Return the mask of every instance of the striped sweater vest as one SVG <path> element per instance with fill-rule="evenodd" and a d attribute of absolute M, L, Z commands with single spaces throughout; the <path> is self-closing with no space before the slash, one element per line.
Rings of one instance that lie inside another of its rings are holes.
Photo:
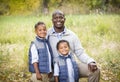
<path fill-rule="evenodd" d="M 66 57 L 60 56 L 59 56 L 56 61 L 57 61 L 59 68 L 59 82 L 69 82 L 68 79 L 68 70 L 66 61 Z M 74 71 L 74 76 L 75 82 L 78 82 L 79 78 L 79 75 L 78 66 L 72 55 L 69 55 L 67 58 L 69 57 L 71 59 Z"/>
<path fill-rule="evenodd" d="M 46 44 L 47 44 L 50 52 L 51 54 L 52 52 L 50 49 L 50 47 L 48 41 L 45 39 L 41 39 L 37 37 L 36 38 L 33 42 L 32 41 L 29 49 L 29 71 L 33 73 L 35 73 L 34 67 L 32 63 L 31 64 L 32 58 L 31 51 L 30 50 L 32 45 L 35 44 L 35 45 L 37 49 L 39 59 L 38 62 L 38 66 L 40 73 L 49 73 L 50 72 L 49 67 L 49 61 L 47 48 Z M 52 61 L 52 56 L 51 59 Z"/>

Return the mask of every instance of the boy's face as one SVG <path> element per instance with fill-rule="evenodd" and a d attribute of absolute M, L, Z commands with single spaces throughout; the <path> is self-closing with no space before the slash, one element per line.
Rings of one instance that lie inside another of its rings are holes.
<path fill-rule="evenodd" d="M 65 42 L 63 42 L 59 44 L 59 48 L 58 49 L 59 53 L 60 53 L 65 56 L 68 55 L 70 49 L 67 43 Z"/>
<path fill-rule="evenodd" d="M 38 25 L 36 29 L 35 28 L 35 32 L 37 35 L 38 36 L 41 38 L 45 38 L 47 33 L 46 27 L 43 23 L 43 25 Z"/>

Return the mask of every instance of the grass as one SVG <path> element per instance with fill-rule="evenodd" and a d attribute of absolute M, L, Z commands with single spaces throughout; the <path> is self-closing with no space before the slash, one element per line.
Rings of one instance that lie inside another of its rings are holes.
<path fill-rule="evenodd" d="M 119 33 L 120 29 L 119 23 L 120 21 L 120 16 L 118 15 L 70 15 L 66 16 L 66 27 L 70 29 L 75 32 L 78 36 L 83 46 L 88 54 L 96 60 L 101 70 L 101 82 L 119 82 L 120 80 L 120 56 L 119 58 L 120 50 L 120 36 L 119 38 L 120 32 Z M 46 23 L 47 28 L 49 28 L 52 26 L 51 17 L 52 16 L 38 16 L 40 17 L 34 16 L 0 16 L 0 79 L 1 77 L 0 82 L 2 81 L 11 82 L 19 82 L 17 81 L 24 82 L 28 82 L 29 78 L 30 78 L 30 74 L 28 71 L 27 65 L 28 59 L 28 51 L 30 42 L 34 39 L 35 34 L 34 33 L 34 24 L 39 21 L 42 21 Z M 84 82 L 87 81 L 83 79 L 82 81 Z"/>

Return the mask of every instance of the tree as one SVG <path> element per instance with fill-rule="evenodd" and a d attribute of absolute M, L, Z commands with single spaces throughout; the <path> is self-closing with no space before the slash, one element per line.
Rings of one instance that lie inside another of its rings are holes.
<path fill-rule="evenodd" d="M 49 0 L 43 0 L 42 5 L 42 10 L 43 14 L 46 14 L 44 15 L 48 14 L 49 11 L 48 6 Z"/>

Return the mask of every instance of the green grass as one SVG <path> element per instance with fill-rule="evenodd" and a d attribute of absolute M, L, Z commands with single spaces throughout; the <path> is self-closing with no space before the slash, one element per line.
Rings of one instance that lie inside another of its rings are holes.
<path fill-rule="evenodd" d="M 69 15 L 67 16 L 66 17 L 66 27 L 70 29 L 75 32 L 78 36 L 81 42 L 87 53 L 97 61 L 99 66 L 101 70 L 101 82 L 110 82 L 108 81 L 115 82 L 119 82 L 120 80 L 120 55 L 119 57 L 120 51 L 120 36 L 119 38 L 120 32 L 120 24 L 119 26 L 120 19 L 120 15 Z M 0 79 L 1 77 L 0 81 L 13 82 L 15 81 L 26 82 L 29 80 L 30 74 L 28 71 L 27 65 L 28 59 L 28 51 L 30 42 L 34 39 L 35 34 L 34 33 L 34 26 L 36 22 L 41 21 L 45 22 L 48 29 L 49 28 L 52 26 L 51 17 L 52 16 L 38 16 L 40 17 L 34 16 L 0 16 Z"/>

